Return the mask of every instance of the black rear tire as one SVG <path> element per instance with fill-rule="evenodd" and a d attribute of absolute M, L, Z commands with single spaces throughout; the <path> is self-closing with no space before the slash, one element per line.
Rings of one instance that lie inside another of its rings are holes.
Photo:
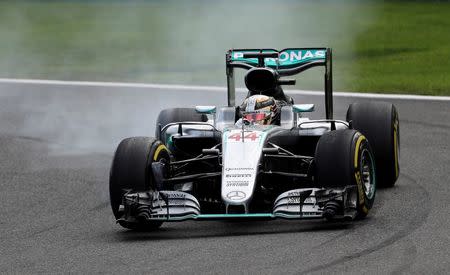
<path fill-rule="evenodd" d="M 110 192 L 110 200 L 113 213 L 116 219 L 119 219 L 122 215 L 118 209 L 122 201 L 123 196 L 127 190 L 132 190 L 133 192 L 150 191 L 155 189 L 151 165 L 152 161 L 170 161 L 170 157 L 169 153 L 163 144 L 158 140 L 148 137 L 131 137 L 121 141 L 116 150 L 111 167 L 110 174 L 109 188 Z M 120 223 L 123 227 L 136 230 L 152 230 L 161 226 L 162 222 L 129 223 L 122 221 Z"/>
<path fill-rule="evenodd" d="M 366 216 L 371 208 L 374 202 L 376 190 L 376 182 L 375 163 L 372 151 L 369 142 L 362 134 L 355 130 L 346 129 L 344 130 L 337 130 L 328 132 L 321 136 L 317 144 L 315 155 L 316 173 L 316 181 L 319 187 L 331 188 L 334 187 L 342 187 L 350 185 L 356 185 L 358 190 L 357 203 L 357 217 L 362 218 Z"/>
<path fill-rule="evenodd" d="M 170 123 L 191 121 L 196 122 L 205 122 L 208 120 L 206 115 L 197 113 L 194 108 L 171 108 L 162 110 L 158 116 L 156 126 L 155 133 L 158 138 L 159 134 L 159 130 L 165 126 Z"/>
<path fill-rule="evenodd" d="M 377 169 L 378 187 L 392 187 L 398 178 L 400 169 L 399 168 L 400 134 L 398 113 L 394 105 L 386 102 L 358 102 L 350 105 L 347 112 L 347 121 L 351 122 L 353 128 L 359 131 L 367 137 L 374 151 L 375 158 Z"/>

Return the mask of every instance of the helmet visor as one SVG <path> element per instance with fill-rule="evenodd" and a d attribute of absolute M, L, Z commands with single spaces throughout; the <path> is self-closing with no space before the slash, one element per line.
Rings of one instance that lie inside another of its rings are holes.
<path fill-rule="evenodd" d="M 250 112 L 252 113 L 247 113 L 243 114 L 243 119 L 247 121 L 252 123 L 265 124 L 265 121 L 268 116 L 270 116 L 270 112 Z"/>

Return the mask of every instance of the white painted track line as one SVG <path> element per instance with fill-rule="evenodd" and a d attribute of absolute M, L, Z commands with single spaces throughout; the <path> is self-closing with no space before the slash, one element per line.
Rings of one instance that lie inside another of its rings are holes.
<path fill-rule="evenodd" d="M 167 84 L 136 83 L 118 82 L 103 82 L 81 81 L 44 80 L 40 79 L 26 79 L 4 78 L 0 78 L 0 83 L 23 84 L 59 85 L 64 86 L 79 86 L 102 87 L 142 88 L 165 89 L 184 90 L 207 91 L 212 91 L 225 92 L 227 87 L 211 86 L 185 85 Z M 333 92 L 333 95 L 339 97 L 379 98 L 394 99 L 417 100 L 450 101 L 450 96 L 427 96 L 421 95 L 399 94 L 366 93 L 337 92 Z M 324 95 L 322 91 L 290 90 L 284 90 L 288 94 L 309 95 L 320 96 Z M 237 92 L 246 92 L 246 88 L 237 88 Z"/>

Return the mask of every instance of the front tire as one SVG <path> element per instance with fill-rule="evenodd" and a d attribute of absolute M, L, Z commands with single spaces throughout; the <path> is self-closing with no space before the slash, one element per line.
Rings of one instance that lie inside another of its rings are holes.
<path fill-rule="evenodd" d="M 121 141 L 114 155 L 113 161 L 111 166 L 109 186 L 110 194 L 110 200 L 113 213 L 116 219 L 121 218 L 122 214 L 119 209 L 123 196 L 128 189 L 134 192 L 149 191 L 155 190 L 153 175 L 151 167 L 151 163 L 155 161 L 169 161 L 170 157 L 169 153 L 165 146 L 158 140 L 148 137 L 131 137 Z M 159 228 L 163 222 L 152 221 L 143 223 L 130 223 L 123 221 L 119 221 L 120 225 L 128 229 L 141 230 L 153 230 Z"/>
<path fill-rule="evenodd" d="M 399 167 L 400 135 L 398 114 L 394 105 L 386 102 L 358 102 L 350 105 L 347 112 L 347 121 L 351 122 L 353 128 L 359 131 L 367 137 L 374 151 L 375 160 L 377 168 L 378 187 L 392 187 L 398 178 L 399 174 Z"/>
<path fill-rule="evenodd" d="M 353 185 L 357 185 L 357 217 L 362 218 L 366 216 L 374 203 L 376 190 L 375 160 L 369 143 L 365 136 L 355 130 L 344 129 L 346 130 L 337 130 L 328 132 L 321 136 L 317 145 L 315 154 L 316 176 L 318 187 L 332 188 Z"/>

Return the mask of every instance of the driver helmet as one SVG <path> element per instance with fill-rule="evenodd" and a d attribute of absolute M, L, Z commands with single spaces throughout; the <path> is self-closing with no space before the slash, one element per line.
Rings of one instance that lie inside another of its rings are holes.
<path fill-rule="evenodd" d="M 242 117 L 243 121 L 246 121 L 253 124 L 268 125 L 274 123 L 278 110 L 275 99 L 271 97 L 263 95 L 254 95 L 245 99 L 243 103 L 240 107 L 242 111 Z"/>

